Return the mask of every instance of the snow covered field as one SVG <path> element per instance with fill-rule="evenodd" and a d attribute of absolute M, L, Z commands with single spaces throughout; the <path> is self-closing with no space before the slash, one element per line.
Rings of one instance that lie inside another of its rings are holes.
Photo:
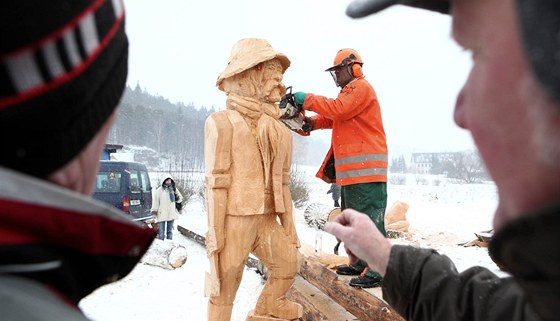
<path fill-rule="evenodd" d="M 411 235 L 410 239 L 393 239 L 395 243 L 433 248 L 453 259 L 459 272 L 475 265 L 485 266 L 499 275 L 505 276 L 490 259 L 486 248 L 464 247 L 457 244 L 475 239 L 474 232 L 490 229 L 493 212 L 497 204 L 496 186 L 492 183 L 476 184 L 452 184 L 441 178 L 426 176 L 417 181 L 418 176 L 408 175 L 404 185 L 388 184 L 388 208 L 396 201 L 406 202 L 410 206 L 407 214 Z M 175 230 L 173 242 L 184 246 L 188 254 L 187 262 L 181 267 L 173 270 L 141 263 L 123 280 L 101 288 L 83 300 L 80 305 L 88 317 L 96 321 L 151 320 L 187 320 L 202 321 L 207 319 L 206 308 L 208 299 L 204 297 L 204 274 L 209 265 L 204 248 Z M 262 277 L 253 270 L 246 269 L 234 305 L 232 321 L 242 321 L 254 306 L 263 285 Z M 323 252 L 332 253 L 336 240 L 329 234 L 307 227 L 303 216 L 304 208 L 296 209 L 296 223 L 301 242 L 314 246 L 319 233 Z M 207 226 L 203 202 L 196 198 L 185 209 L 176 223 L 202 235 L 206 232 Z M 314 177 L 316 168 L 298 166 L 298 170 L 305 173 L 311 192 L 309 203 L 318 203 L 333 206 L 331 195 L 326 193 L 330 186 Z M 155 240 L 150 251 L 156 251 L 169 246 L 168 241 Z M 159 182 L 152 182 L 156 187 Z"/>

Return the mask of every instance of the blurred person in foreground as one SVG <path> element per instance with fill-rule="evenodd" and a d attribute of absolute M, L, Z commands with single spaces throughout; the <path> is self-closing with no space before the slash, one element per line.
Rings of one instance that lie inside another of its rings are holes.
<path fill-rule="evenodd" d="M 368 15 L 398 2 L 450 14 L 452 18 L 452 34 L 457 43 L 473 53 L 473 69 L 456 102 L 454 118 L 457 125 L 470 131 L 490 174 L 498 187 L 499 203 L 494 216 L 493 224 L 496 232 L 490 244 L 489 253 L 497 263 L 512 275 L 501 279 L 483 267 L 474 267 L 459 273 L 450 259 L 432 250 L 392 244 L 379 233 L 368 217 L 353 210 L 347 210 L 332 223 L 327 223 L 325 229 L 342 241 L 353 260 L 361 257 L 384 276 L 382 287 L 384 299 L 408 320 L 558 320 L 560 316 L 560 39 L 560 2 L 553 0 L 526 0 L 384 1 L 371 0 L 351 3 L 347 14 L 357 17 Z"/>
<path fill-rule="evenodd" d="M 133 269 L 154 238 L 153 231 L 134 222 L 113 207 L 94 201 L 90 198 L 107 136 L 115 118 L 115 110 L 125 87 L 128 57 L 128 43 L 124 28 L 124 9 L 121 1 L 52 0 L 48 1 L 3 1 L 0 5 L 0 210 L 0 308 L 2 320 L 88 320 L 78 307 L 80 300 L 102 285 L 121 279 Z"/>

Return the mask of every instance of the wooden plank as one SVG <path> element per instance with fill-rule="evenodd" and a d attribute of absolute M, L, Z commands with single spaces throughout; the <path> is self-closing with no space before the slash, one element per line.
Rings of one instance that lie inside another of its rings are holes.
<path fill-rule="evenodd" d="M 301 265 L 299 273 L 303 278 L 326 294 L 354 315 L 360 320 L 377 321 L 405 321 L 397 312 L 381 299 L 362 289 L 354 288 L 348 285 L 347 279 L 339 276 L 333 271 L 329 269 L 318 261 L 318 259 L 311 256 L 305 256 Z"/>
<path fill-rule="evenodd" d="M 332 299 L 298 275 L 295 279 L 294 283 L 286 295 L 287 298 L 300 304 L 303 306 L 303 315 L 301 320 L 306 321 L 357 321 L 358 319 L 337 303 L 332 300 Z"/>

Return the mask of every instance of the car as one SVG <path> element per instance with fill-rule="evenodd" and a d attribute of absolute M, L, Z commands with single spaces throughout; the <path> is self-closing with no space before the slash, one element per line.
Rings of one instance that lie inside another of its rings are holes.
<path fill-rule="evenodd" d="M 133 220 L 149 223 L 155 218 L 150 213 L 152 202 L 152 188 L 149 177 L 147 167 L 142 163 L 126 161 L 102 160 L 100 163 L 100 168 L 98 172 L 94 191 L 93 198 L 111 205 L 121 210 L 125 213 L 131 216 Z"/>

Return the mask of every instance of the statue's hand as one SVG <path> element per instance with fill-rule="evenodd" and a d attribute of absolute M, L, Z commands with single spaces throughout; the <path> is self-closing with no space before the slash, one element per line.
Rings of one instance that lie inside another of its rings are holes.
<path fill-rule="evenodd" d="M 217 236 L 209 231 L 206 236 L 206 242 L 205 240 L 208 256 L 211 256 L 220 252 L 224 247 L 225 242 L 223 234 L 222 236 Z"/>

